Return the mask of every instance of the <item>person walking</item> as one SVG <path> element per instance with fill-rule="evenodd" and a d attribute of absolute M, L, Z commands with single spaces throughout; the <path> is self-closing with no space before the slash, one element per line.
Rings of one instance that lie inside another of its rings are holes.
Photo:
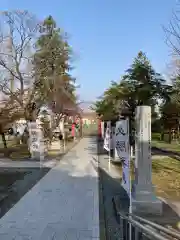
<path fill-rule="evenodd" d="M 61 132 L 59 134 L 59 140 L 62 141 L 63 140 L 63 136 Z"/>
<path fill-rule="evenodd" d="M 63 134 L 60 132 L 58 137 L 60 142 L 60 153 L 62 148 L 63 150 Z"/>

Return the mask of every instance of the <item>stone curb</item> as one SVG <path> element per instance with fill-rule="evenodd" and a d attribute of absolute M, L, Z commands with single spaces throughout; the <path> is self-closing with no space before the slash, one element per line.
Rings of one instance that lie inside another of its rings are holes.
<path fill-rule="evenodd" d="M 99 223 L 100 227 L 99 225 L 100 233 L 100 239 L 107 240 L 106 233 L 106 228 L 105 215 L 105 211 L 103 201 L 103 186 L 101 182 L 100 172 L 99 159 L 98 153 L 99 151 L 99 142 L 97 138 L 97 162 L 98 168 L 97 166 L 98 171 L 98 175 L 99 189 Z"/>

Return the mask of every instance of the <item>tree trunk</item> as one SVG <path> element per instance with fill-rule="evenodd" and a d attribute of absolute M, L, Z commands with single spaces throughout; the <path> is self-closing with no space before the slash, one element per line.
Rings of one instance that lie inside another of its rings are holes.
<path fill-rule="evenodd" d="M 161 134 L 161 141 L 164 141 L 164 131 L 162 131 Z"/>
<path fill-rule="evenodd" d="M 171 129 L 169 129 L 169 130 L 168 143 L 172 144 L 171 143 L 172 137 L 171 135 L 173 135 L 171 133 Z"/>
<path fill-rule="evenodd" d="M 5 148 L 7 148 L 7 145 L 4 132 L 2 132 L 1 135 L 4 147 Z"/>
<path fill-rule="evenodd" d="M 3 132 L 3 128 L 1 124 L 0 125 L 0 133 L 5 150 L 6 148 L 7 150 L 7 145 L 5 137 L 5 133 Z"/>

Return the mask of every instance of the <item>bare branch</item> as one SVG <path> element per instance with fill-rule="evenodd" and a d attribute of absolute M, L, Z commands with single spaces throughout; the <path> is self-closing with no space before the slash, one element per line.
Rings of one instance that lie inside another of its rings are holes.
<path fill-rule="evenodd" d="M 1 16 L 1 22 L 3 21 L 6 29 L 2 28 L 0 34 L 1 38 L 0 47 L 3 50 L 5 45 L 5 51 L 0 52 L 0 66 L 10 75 L 14 78 L 14 81 L 19 80 L 20 84 L 21 95 L 23 94 L 24 88 L 25 75 L 26 75 L 22 69 L 28 63 L 26 62 L 32 61 L 32 54 L 34 42 L 38 32 L 39 26 L 37 19 L 26 11 L 12 11 L 10 12 L 4 12 Z"/>
<path fill-rule="evenodd" d="M 170 47 L 173 58 L 173 67 L 175 71 L 176 72 L 172 74 L 174 75 L 175 74 L 176 75 L 177 73 L 180 74 L 180 67 L 179 63 L 180 55 L 180 20 L 179 13 L 180 13 L 179 9 L 178 9 L 180 5 L 180 1 L 179 0 L 177 4 L 177 8 L 176 10 L 172 12 L 172 18 L 170 22 L 168 27 L 163 27 L 164 33 L 165 31 L 166 42 L 169 47 Z"/>

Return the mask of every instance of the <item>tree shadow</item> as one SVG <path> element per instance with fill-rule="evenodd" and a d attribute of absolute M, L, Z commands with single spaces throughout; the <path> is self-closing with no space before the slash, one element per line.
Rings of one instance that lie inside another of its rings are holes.
<path fill-rule="evenodd" d="M 52 234 L 58 238 L 63 239 L 63 234 L 77 234 L 77 229 L 87 229 L 86 235 L 79 236 L 83 239 L 92 237 L 93 233 L 92 225 L 99 224 L 100 230 L 100 239 L 110 239 L 115 240 L 120 238 L 120 226 L 118 222 L 117 213 L 119 211 L 128 213 L 129 205 L 129 198 L 125 190 L 121 185 L 121 178 L 113 177 L 106 171 L 102 168 L 101 164 L 100 155 L 82 168 L 82 165 L 77 164 L 77 160 L 78 156 L 77 151 L 72 151 L 70 155 L 66 155 L 60 165 L 54 168 L 40 181 L 33 187 L 32 191 L 25 195 L 16 206 L 16 208 L 12 208 L 7 216 L 0 222 L 1 226 L 0 231 L 6 232 L 15 236 L 17 230 L 26 234 L 28 234 L 28 229 L 22 229 L 22 226 L 18 219 L 27 219 L 27 223 L 36 220 L 38 225 L 40 220 L 47 219 L 47 225 L 42 235 L 47 238 Z M 175 212 L 166 203 L 163 207 L 163 215 L 158 219 L 152 219 L 153 221 L 163 225 L 169 224 L 172 218 L 174 225 L 180 219 Z M 94 152 L 95 145 L 88 149 L 87 150 L 89 154 L 95 153 Z M 62 229 L 62 222 L 66 222 L 66 229 Z M 10 218 L 12 219 L 7 228 L 6 221 Z M 114 204 L 114 198 L 118 199 L 118 204 Z M 99 220 L 96 214 L 99 209 Z M 20 218 L 16 219 L 19 214 L 21 214 Z M 90 142 L 95 144 L 94 139 Z M 98 183 L 98 194 L 96 188 Z M 95 173 L 95 170 L 98 174 L 98 177 Z M 31 223 L 28 228 L 31 229 Z"/>
<path fill-rule="evenodd" d="M 7 187 L 7 182 L 3 182 L 1 180 L 0 187 L 0 207 L 1 209 L 0 214 L 0 218 L 26 194 L 35 184 L 51 170 L 51 167 L 44 167 L 40 168 L 36 166 L 34 167 L 24 167 L 26 166 L 20 167 L 5 167 L 1 166 L 0 170 L 0 174 L 4 176 L 4 175 L 10 177 L 9 181 L 13 181 L 13 183 Z M 53 157 L 57 157 L 59 160 L 62 159 L 71 149 L 72 157 L 77 160 L 76 152 L 72 149 L 78 142 L 71 144 L 66 150 L 66 151 L 61 154 L 57 155 L 57 154 Z M 53 158 L 51 155 L 51 158 L 46 158 L 43 163 L 47 162 Z M 24 161 L 30 160 L 32 162 L 33 160 L 29 158 L 25 158 L 20 160 Z M 18 179 L 18 176 L 24 174 L 24 176 L 20 179 Z M 11 179 L 14 177 L 15 175 L 15 179 Z M 3 199 L 2 196 L 6 196 Z M 7 179 L 5 177 L 4 181 Z M 70 160 L 71 156 L 69 156 Z"/>
<path fill-rule="evenodd" d="M 25 173 L 23 177 L 18 179 L 19 178 L 14 179 L 13 183 L 4 189 L 4 191 L 1 191 L 0 195 L 5 193 L 7 197 L 0 201 L 0 207 L 1 209 L 0 214 L 0 218 L 4 216 L 23 196 L 43 177 L 47 174 L 50 169 L 51 168 L 44 167 L 40 169 L 40 168 L 13 168 L 9 168 L 5 169 L 1 167 L 1 172 L 2 170 L 4 174 L 6 171 L 10 178 L 12 178 L 12 175 L 16 174 L 16 175 L 21 173 L 21 174 Z M 2 182 L 0 186 L 1 188 L 3 187 Z"/>
<path fill-rule="evenodd" d="M 99 173 L 101 181 L 103 185 L 103 193 L 104 197 L 103 198 L 105 202 L 107 198 L 108 199 L 111 198 L 111 204 L 113 204 L 114 213 L 116 217 L 116 221 L 120 219 L 116 216 L 118 216 L 118 212 L 122 212 L 123 213 L 128 214 L 130 201 L 129 196 L 121 185 L 121 178 L 113 177 L 112 177 L 110 171 L 109 174 L 102 168 L 99 160 L 96 161 L 99 163 Z M 161 216 L 148 214 L 139 215 L 150 221 L 154 222 L 163 226 L 169 225 L 177 229 L 177 223 L 179 222 L 180 218 L 179 216 L 170 205 L 164 201 L 162 201 L 162 214 Z M 107 226 L 106 228 L 110 228 L 110 229 L 109 233 L 113 240 L 118 238 L 113 238 L 113 236 L 119 236 L 116 230 L 117 226 L 116 225 L 112 227 L 113 224 L 114 224 L 114 220 L 112 220 L 113 223 L 112 225 L 110 220 L 109 222 L 109 217 L 105 217 L 107 218 L 106 222 Z M 111 205 L 108 203 L 105 210 L 106 212 L 110 211 L 109 209 Z M 100 159 L 102 154 L 99 154 L 99 159 Z M 102 147 L 102 145 L 99 145 L 100 150 Z M 113 218 L 112 213 L 111 211 L 111 218 Z M 113 166 L 115 166 L 116 168 L 116 166 L 113 162 Z M 113 227 L 114 230 L 112 230 Z M 118 166 L 119 168 L 119 163 Z M 111 233 L 114 232 L 113 234 Z"/>
<path fill-rule="evenodd" d="M 0 234 L 6 233 L 7 237 L 12 236 L 17 236 L 18 232 L 27 236 L 27 238 L 30 237 L 32 223 L 35 222 L 37 226 L 42 224 L 41 221 L 44 220 L 46 226 L 42 234 L 41 239 L 50 238 L 52 235 L 58 239 L 65 239 L 64 235 L 69 239 L 76 239 L 76 237 L 82 239 L 98 238 L 99 220 L 98 181 L 98 175 L 96 174 L 92 165 L 88 163 L 84 169 L 77 163 L 77 159 L 69 159 L 68 156 L 61 162 L 61 165 L 54 168 L 39 181 L 16 205 L 15 207 L 11 208 L 7 215 L 4 216 L 0 221 Z M 37 228 L 35 233 L 34 238 L 38 239 L 39 230 L 41 232 L 41 228 L 35 227 Z M 22 224 L 23 219 L 25 219 L 26 224 Z M 23 229 L 23 225 L 29 226 Z"/>
<path fill-rule="evenodd" d="M 119 225 L 119 214 L 123 214 L 128 215 L 129 211 L 130 200 L 128 195 L 127 193 L 121 185 L 121 179 L 117 178 L 113 178 L 109 175 L 102 169 L 100 169 L 99 171 L 101 178 L 100 176 L 103 186 L 103 205 L 105 209 L 105 217 L 106 233 L 110 240 L 111 239 L 119 239 L 116 237 L 120 237 L 119 232 L 120 234 L 120 226 L 116 224 L 118 223 Z M 165 202 L 162 202 L 162 215 L 142 214 L 138 214 L 138 216 L 140 216 L 155 223 L 159 224 L 163 226 L 171 226 L 177 230 L 178 230 L 177 225 L 178 221 L 179 223 L 180 218 L 170 205 Z M 112 208 L 113 210 L 115 212 L 112 212 Z M 100 208 L 102 207 L 101 205 Z M 116 223 L 115 221 L 116 218 Z"/>
<path fill-rule="evenodd" d="M 165 150 L 160 148 L 154 147 L 152 147 L 152 156 L 158 155 L 159 156 L 165 156 L 173 158 L 179 161 L 180 161 L 180 154 L 179 152 L 175 152 L 174 150 L 174 152 L 169 150 Z"/>
<path fill-rule="evenodd" d="M 99 155 L 103 155 L 108 153 L 104 148 L 104 139 L 100 138 L 98 138 L 97 141 L 97 146 L 98 144 L 97 149 L 97 154 Z"/>

